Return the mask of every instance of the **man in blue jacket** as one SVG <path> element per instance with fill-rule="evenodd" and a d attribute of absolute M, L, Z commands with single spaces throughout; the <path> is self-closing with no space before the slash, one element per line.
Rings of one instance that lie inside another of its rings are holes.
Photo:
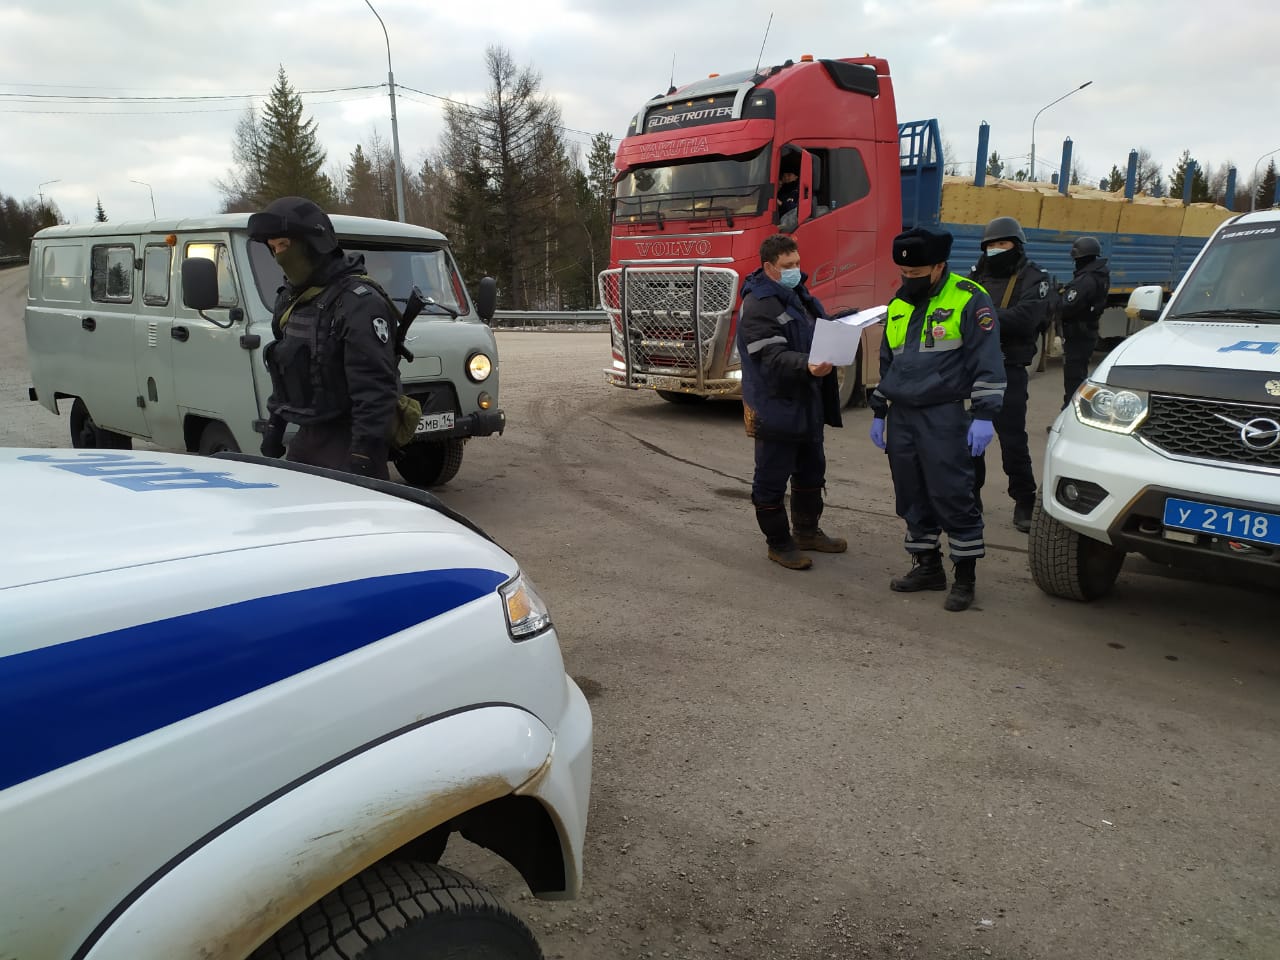
<path fill-rule="evenodd" d="M 880 359 L 881 381 L 869 400 L 874 415 L 870 439 L 889 455 L 898 515 L 906 521 L 905 547 L 914 562 L 909 574 L 891 581 L 890 588 L 897 593 L 947 589 L 940 548 L 940 534 L 946 532 L 956 580 L 943 606 L 950 611 L 966 610 L 975 599 L 976 561 L 985 555 L 983 516 L 975 498 L 974 458 L 980 457 L 996 432 L 992 422 L 1000 410 L 1006 386 L 998 320 L 990 298 L 980 285 L 949 272 L 947 263 L 952 243 L 951 233 L 920 226 L 899 235 L 893 242 L 893 257 L 903 284 L 889 305 Z"/>
<path fill-rule="evenodd" d="M 742 303 L 736 340 L 742 360 L 744 413 L 748 435 L 755 438 L 755 468 L 751 495 L 759 527 L 766 537 L 768 558 L 790 569 L 809 569 L 813 563 L 801 550 L 837 553 L 847 550 L 846 540 L 827 536 L 819 527 L 825 482 L 824 425 L 841 427 L 837 375 L 830 364 L 810 364 L 809 359 L 816 317 L 826 317 L 822 304 L 806 290 L 797 242 L 786 234 L 768 237 L 760 248 L 761 267 L 746 278 L 741 289 Z M 791 486 L 791 524 L 783 503 L 789 481 Z"/>

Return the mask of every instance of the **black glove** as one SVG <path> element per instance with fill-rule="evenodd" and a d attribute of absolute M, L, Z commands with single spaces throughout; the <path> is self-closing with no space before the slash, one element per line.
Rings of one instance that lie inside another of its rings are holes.
<path fill-rule="evenodd" d="M 389 474 L 387 463 L 387 448 L 385 444 L 378 444 L 365 441 L 354 443 L 349 453 L 347 471 L 353 474 L 381 479 L 389 479 Z"/>
<path fill-rule="evenodd" d="M 283 421 L 277 421 L 273 419 L 269 423 L 263 435 L 263 439 L 260 449 L 262 456 L 270 458 L 278 458 L 283 456 L 286 450 L 283 440 L 285 425 Z"/>

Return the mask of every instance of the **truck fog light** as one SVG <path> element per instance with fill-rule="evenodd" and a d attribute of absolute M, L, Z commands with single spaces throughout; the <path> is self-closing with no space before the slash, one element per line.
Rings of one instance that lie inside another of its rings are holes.
<path fill-rule="evenodd" d="M 486 392 L 481 392 L 478 397 L 478 406 L 483 410 L 489 410 L 493 404 L 493 398 Z"/>

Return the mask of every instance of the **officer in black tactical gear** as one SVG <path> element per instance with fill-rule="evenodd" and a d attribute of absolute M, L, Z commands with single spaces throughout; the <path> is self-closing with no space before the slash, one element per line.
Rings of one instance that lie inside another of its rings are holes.
<path fill-rule="evenodd" d="M 1075 264 L 1074 278 L 1062 287 L 1060 312 L 1062 324 L 1064 396 L 1063 407 L 1070 403 L 1075 392 L 1088 374 L 1089 361 L 1097 345 L 1100 315 L 1105 308 L 1110 285 L 1108 261 L 1101 258 L 1101 245 L 1094 236 L 1081 236 L 1074 241 L 1070 252 Z"/>
<path fill-rule="evenodd" d="M 388 440 L 399 398 L 395 308 L 366 276 L 363 256 L 343 254 L 330 219 L 315 203 L 303 198 L 284 196 L 249 218 L 249 239 L 267 244 L 284 273 L 287 283 L 279 289 L 271 326 L 275 339 L 263 352 L 273 385 L 268 407 L 270 416 L 261 448 L 262 455 L 276 458 L 286 453 L 283 438 L 287 422 L 299 427 L 287 450 L 289 460 L 387 480 Z"/>
<path fill-rule="evenodd" d="M 1020 532 L 1029 532 L 1037 488 L 1029 451 L 1026 423 L 1029 378 L 1028 367 L 1035 355 L 1037 341 L 1049 324 L 1050 278 L 1037 265 L 1027 259 L 1025 252 L 1026 237 L 1018 221 L 1011 217 L 997 217 L 987 225 L 982 238 L 983 253 L 970 276 L 986 290 L 996 309 L 1007 384 L 1002 407 L 994 422 L 1000 445 L 1004 471 L 1008 478 L 1008 492 L 1014 503 L 1013 523 Z M 986 473 L 985 458 L 979 458 L 975 464 L 977 489 L 980 501 Z"/>

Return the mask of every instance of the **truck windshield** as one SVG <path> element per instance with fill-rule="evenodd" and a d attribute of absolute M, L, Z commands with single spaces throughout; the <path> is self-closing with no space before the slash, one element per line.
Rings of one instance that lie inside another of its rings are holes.
<path fill-rule="evenodd" d="M 1175 309 L 1167 319 L 1210 317 L 1256 322 L 1280 322 L 1280 228 L 1273 226 L 1254 228 L 1242 227 L 1221 234 L 1204 253 L 1182 286 Z"/>
<path fill-rule="evenodd" d="M 366 272 L 402 307 L 415 284 L 427 296 L 465 316 L 469 311 L 462 285 L 448 251 L 442 248 L 422 249 L 387 248 L 372 244 L 362 245 L 348 237 L 341 240 L 345 253 L 364 255 Z M 264 243 L 252 242 L 248 244 L 257 291 L 268 308 L 274 305 L 278 289 L 284 282 L 283 272 Z M 424 317 L 433 311 L 424 310 Z"/>
<path fill-rule="evenodd" d="M 615 218 L 617 222 L 635 222 L 698 219 L 755 215 L 765 212 L 773 190 L 769 182 L 770 150 L 766 147 L 752 153 L 730 158 L 694 160 L 673 164 L 632 168 L 616 182 Z"/>

